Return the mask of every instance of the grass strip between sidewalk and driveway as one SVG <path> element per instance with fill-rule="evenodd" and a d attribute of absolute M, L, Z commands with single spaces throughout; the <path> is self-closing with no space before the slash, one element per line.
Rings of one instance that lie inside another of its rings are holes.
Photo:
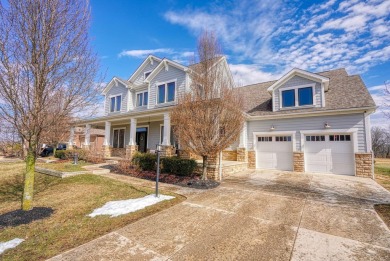
<path fill-rule="evenodd" d="M 93 218 L 86 216 L 109 201 L 143 197 L 154 192 L 149 188 L 137 187 L 118 181 L 100 176 L 86 174 L 62 179 L 36 173 L 35 183 L 34 206 L 43 209 L 52 209 L 53 211 L 48 217 L 17 226 L 6 226 L 0 227 L 0 243 L 17 238 L 26 239 L 20 245 L 13 249 L 8 250 L 0 256 L 2 260 L 44 260 L 92 240 L 109 232 L 176 204 L 184 200 L 183 196 L 170 193 L 163 193 L 176 197 L 171 200 L 166 200 L 136 212 L 112 218 L 108 216 L 100 216 Z M 25 167 L 24 163 L 0 164 L 0 217 L 19 209 L 23 186 L 23 172 Z"/>

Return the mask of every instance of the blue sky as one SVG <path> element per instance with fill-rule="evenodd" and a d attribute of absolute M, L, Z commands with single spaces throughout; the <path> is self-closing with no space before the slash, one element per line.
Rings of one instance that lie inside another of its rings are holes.
<path fill-rule="evenodd" d="M 325 1 L 267 0 L 261 1 L 251 0 L 229 1 L 184 1 L 180 0 L 154 1 L 150 0 L 134 1 L 118 0 L 114 1 L 92 0 L 92 21 L 90 30 L 94 47 L 101 59 L 101 70 L 105 73 L 107 82 L 115 75 L 127 79 L 136 69 L 148 54 L 165 57 L 187 64 L 196 48 L 196 39 L 202 30 L 207 29 L 216 33 L 228 58 L 229 64 L 237 83 L 241 85 L 277 79 L 294 67 L 316 72 L 345 67 L 349 74 L 360 74 L 379 106 L 385 103 L 383 92 L 385 81 L 390 81 L 390 0 L 333 0 Z M 372 125 L 388 126 L 388 120 L 383 119 L 382 106 L 372 117 Z"/>

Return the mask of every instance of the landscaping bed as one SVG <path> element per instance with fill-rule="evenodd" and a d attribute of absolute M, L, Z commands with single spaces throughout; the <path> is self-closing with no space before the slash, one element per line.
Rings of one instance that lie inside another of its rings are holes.
<path fill-rule="evenodd" d="M 1 255 L 1 260 L 43 260 L 90 241 L 109 232 L 122 227 L 139 219 L 169 207 L 182 201 L 184 197 L 170 193 L 163 193 L 176 197 L 171 200 L 167 200 L 132 213 L 112 218 L 108 216 L 87 217 L 95 210 L 110 201 L 121 200 L 144 197 L 153 193 L 152 189 L 135 187 L 124 183 L 100 176 L 88 174 L 61 179 L 36 173 L 34 199 L 33 203 L 34 209 L 28 213 L 20 213 L 20 201 L 23 190 L 23 172 L 25 168 L 25 163 L 13 163 L 11 164 L 0 164 L 0 215 L 2 223 L 0 242 L 4 242 L 17 238 L 26 240 L 15 248 L 8 250 Z"/>

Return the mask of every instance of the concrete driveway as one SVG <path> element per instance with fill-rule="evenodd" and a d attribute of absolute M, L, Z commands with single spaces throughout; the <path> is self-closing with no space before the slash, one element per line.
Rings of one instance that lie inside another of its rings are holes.
<path fill-rule="evenodd" d="M 287 172 L 265 171 L 248 171 L 225 179 L 222 185 L 216 189 L 199 193 L 188 190 L 181 191 L 189 197 L 186 201 L 169 209 L 143 219 L 56 257 L 52 260 L 390 260 L 390 232 L 373 209 L 373 204 L 390 202 L 390 193 L 370 179 L 318 174 L 312 175 Z"/>

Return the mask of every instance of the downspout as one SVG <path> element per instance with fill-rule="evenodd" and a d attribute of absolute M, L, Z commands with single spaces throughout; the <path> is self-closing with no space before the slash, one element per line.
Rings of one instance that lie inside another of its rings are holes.
<path fill-rule="evenodd" d="M 219 157 L 219 181 L 222 181 L 222 149 L 219 154 L 220 154 Z"/>

